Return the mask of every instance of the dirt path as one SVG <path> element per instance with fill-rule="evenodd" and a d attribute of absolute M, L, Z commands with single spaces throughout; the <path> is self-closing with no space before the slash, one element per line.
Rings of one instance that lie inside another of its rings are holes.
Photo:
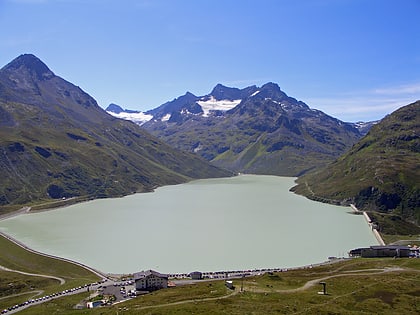
<path fill-rule="evenodd" d="M 319 285 L 319 282 L 338 277 L 355 276 L 360 276 L 375 275 L 384 273 L 402 271 L 406 269 L 396 267 L 391 268 L 377 269 L 368 269 L 349 271 L 345 271 L 339 274 L 332 275 L 319 278 L 307 281 L 304 285 L 298 288 L 293 289 L 275 290 L 266 290 L 262 289 L 254 290 L 250 287 L 246 287 L 245 290 L 246 291 L 261 293 L 294 293 L 303 291 L 308 289 L 316 285 Z M 230 293 L 224 296 L 211 298 L 195 299 L 186 300 L 177 302 L 154 305 L 146 306 L 135 308 L 137 310 L 142 310 L 165 307 L 169 306 L 173 306 L 185 304 L 220 300 L 228 298 L 238 294 L 241 291 L 235 290 Z M 350 292 L 335 298 L 333 300 L 346 295 L 350 295 L 356 292 L 355 290 L 354 292 Z M 331 301 L 327 302 L 331 304 Z"/>
<path fill-rule="evenodd" d="M 61 286 L 62 285 L 65 284 L 65 280 L 62 278 L 54 276 L 49 275 L 37 274 L 25 272 L 17 270 L 10 269 L 0 265 L 0 270 L 4 270 L 4 271 L 17 273 L 25 275 L 40 277 L 54 279 L 59 281 Z"/>
<path fill-rule="evenodd" d="M 333 278 L 351 276 L 362 276 L 375 275 L 389 272 L 393 272 L 405 270 L 403 268 L 395 267 L 391 268 L 379 269 L 366 269 L 362 270 L 346 271 L 340 274 L 333 275 L 324 277 L 321 278 L 308 281 L 305 285 L 290 292 L 297 292 L 302 291 L 308 289 L 313 286 L 319 284 L 319 282 L 327 280 Z"/>
<path fill-rule="evenodd" d="M 327 280 L 333 278 L 351 276 L 362 276 L 375 275 L 390 272 L 402 271 L 406 269 L 396 267 L 391 268 L 377 269 L 367 269 L 348 271 L 343 271 L 342 273 L 333 275 L 326 276 L 319 278 L 307 281 L 304 285 L 298 288 L 293 289 L 271 290 L 266 290 L 263 288 L 259 288 L 245 287 L 246 291 L 254 292 L 259 293 L 294 293 L 303 291 L 308 289 L 316 285 L 319 285 L 319 282 Z"/>
<path fill-rule="evenodd" d="M 349 276 L 360 276 L 375 275 L 390 272 L 402 271 L 407 269 L 396 267 L 391 267 L 393 268 L 377 269 L 358 270 L 346 272 L 343 273 L 310 281 L 306 285 L 310 282 L 314 285 L 319 284 L 319 281 L 325 280 L 336 277 Z M 346 296 L 352 295 L 358 292 L 365 291 L 367 287 L 370 287 L 376 285 L 376 283 L 370 283 L 372 284 L 365 285 L 361 288 L 341 295 L 335 296 L 331 299 L 322 304 L 318 304 L 314 306 L 306 308 L 304 310 L 293 313 L 294 314 L 306 314 L 310 310 L 316 307 L 318 308 L 322 305 L 330 304 L 335 302 L 336 300 Z M 374 273 L 373 270 L 378 270 Z M 371 271 L 366 273 L 365 271 Z"/>

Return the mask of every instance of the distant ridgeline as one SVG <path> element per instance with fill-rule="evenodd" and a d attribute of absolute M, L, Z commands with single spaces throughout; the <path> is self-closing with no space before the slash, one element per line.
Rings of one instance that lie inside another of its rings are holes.
<path fill-rule="evenodd" d="M 18 208 L 26 204 L 49 204 L 55 200 L 65 201 L 126 195 L 135 192 L 151 191 L 157 186 L 180 183 L 196 178 L 231 176 L 232 172 L 215 167 L 193 154 L 182 152 L 169 146 L 151 135 L 134 123 L 115 118 L 102 109 L 93 98 L 76 86 L 55 75 L 43 62 L 33 55 L 27 54 L 18 57 L 0 70 L 0 171 L 2 177 L 0 183 L 0 213 Z"/>
<path fill-rule="evenodd" d="M 370 130 L 368 134 L 357 143 L 345 154 L 322 170 L 298 178 L 298 185 L 291 190 L 314 199 L 320 199 L 346 203 L 353 202 L 360 209 L 378 211 L 384 215 L 374 215 L 389 234 L 420 234 L 419 226 L 411 226 L 401 222 L 401 218 L 418 225 L 420 220 L 420 101 L 401 108 L 384 118 Z M 403 224 L 402 228 L 395 228 Z"/>
<path fill-rule="evenodd" d="M 174 147 L 198 154 L 215 165 L 235 172 L 292 176 L 297 176 L 313 169 L 323 166 L 333 161 L 359 140 L 371 124 L 356 124 L 346 123 L 327 115 L 321 111 L 309 108 L 306 104 L 286 95 L 276 83 L 268 83 L 260 87 L 252 86 L 242 89 L 228 87 L 218 84 L 209 95 L 197 96 L 189 92 L 152 110 L 143 113 L 124 110 L 113 103 L 107 108 L 108 112 L 118 117 L 133 120 L 150 132 Z"/>

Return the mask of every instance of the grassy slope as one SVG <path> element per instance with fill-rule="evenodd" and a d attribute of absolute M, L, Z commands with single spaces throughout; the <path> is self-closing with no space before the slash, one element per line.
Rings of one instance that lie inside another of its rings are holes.
<path fill-rule="evenodd" d="M 158 186 L 181 183 L 194 178 L 201 178 L 230 176 L 231 172 L 218 169 L 197 156 L 176 150 L 155 138 L 133 123 L 110 116 L 97 103 L 93 98 L 76 86 L 55 75 L 38 59 L 32 55 L 22 55 L 0 70 L 0 153 L 0 170 L 2 177 L 0 184 L 0 213 L 12 210 L 36 202 L 56 201 L 65 198 L 97 198 L 121 196 L 136 192 L 150 191 Z"/>
<path fill-rule="evenodd" d="M 379 211 L 385 214 L 397 215 L 413 222 L 420 222 L 420 188 L 418 179 L 420 175 L 420 101 L 402 108 L 383 119 L 380 123 L 373 127 L 369 133 L 348 152 L 326 168 L 315 173 L 309 174 L 298 179 L 298 185 L 293 190 L 310 198 L 329 202 L 353 202 L 361 209 Z M 406 234 L 420 233 L 414 226 L 412 230 L 408 230 Z"/>
<path fill-rule="evenodd" d="M 291 314 L 371 314 L 381 310 L 381 314 L 418 314 L 420 310 L 420 292 L 418 288 L 420 281 L 420 259 L 353 259 L 329 265 L 246 278 L 243 283 L 244 292 L 238 292 L 242 284 L 241 279 L 234 280 L 235 292 L 225 289 L 223 281 L 202 282 L 198 284 L 162 290 L 110 307 L 91 310 L 76 310 L 72 307 L 88 297 L 87 293 L 82 293 L 72 296 L 59 298 L 21 311 L 20 314 L 115 314 L 119 312 L 126 314 Z M 43 289 L 46 294 L 97 280 L 96 276 L 74 265 L 30 253 L 0 237 L 0 264 L 13 268 L 30 271 L 34 273 L 45 273 L 66 279 L 66 284 L 59 286 L 58 281 L 21 275 L 2 271 L 0 275 L 0 308 L 16 304 L 35 296 L 36 292 L 14 297 L 9 295 Z M 322 288 L 318 281 L 326 281 L 328 296 L 321 296 L 316 293 Z M 301 287 L 310 280 L 314 280 L 314 285 L 304 290 L 290 291 Z M 401 268 L 390 272 L 382 272 L 393 267 Z M 8 284 L 13 283 L 13 290 Z"/>
<path fill-rule="evenodd" d="M 208 117 L 204 118 L 193 115 L 181 121 L 171 122 L 152 121 L 145 124 L 144 128 L 173 146 L 188 152 L 195 152 L 216 165 L 237 172 L 278 175 L 285 176 L 296 176 L 316 167 L 322 167 L 331 162 L 358 140 L 360 136 L 357 131 L 320 112 L 314 112 L 297 104 L 296 100 L 285 97 L 274 100 L 267 98 L 257 99 L 253 97 L 245 100 L 239 105 L 225 114 L 225 118 L 217 117 Z M 280 101 L 290 108 L 286 111 Z"/>
<path fill-rule="evenodd" d="M 61 285 L 58 280 L 33 276 L 24 275 L 0 270 L 0 309 L 20 303 L 37 294 L 37 292 L 30 292 L 40 290 L 44 291 L 41 296 L 71 288 L 81 285 L 99 280 L 99 277 L 87 270 L 71 263 L 47 257 L 30 252 L 0 236 L 0 265 L 11 269 L 36 274 L 43 274 L 58 277 L 64 279 L 65 283 Z M 15 297 L 7 297 L 15 294 L 25 294 Z"/>
<path fill-rule="evenodd" d="M 26 112 L 26 105 L 14 103 L 12 114 L 21 127 L 4 127 L 0 129 L 0 146 L 5 153 L 0 157 L 0 167 L 4 173 L 0 187 L 0 211 L 14 210 L 27 203 L 51 201 L 47 194 L 49 187 L 54 184 L 62 190 L 60 197 L 86 196 L 86 198 L 93 197 L 120 196 L 135 192 L 149 191 L 157 186 L 184 182 L 192 178 L 198 178 L 218 176 L 230 176 L 229 172 L 219 170 L 194 156 L 175 150 L 155 139 L 130 122 L 110 118 L 102 124 L 92 125 L 88 131 L 73 128 L 67 122 L 70 118 L 66 119 L 65 126 L 51 125 L 47 118 L 34 125 L 31 117 L 19 117 L 21 113 Z M 42 117 L 42 111 L 31 107 L 34 117 Z M 74 140 L 69 137 L 69 133 L 82 137 L 86 140 Z M 40 155 L 38 150 L 44 150 L 48 155 Z M 10 106 L 0 102 L 0 107 Z"/>
<path fill-rule="evenodd" d="M 251 278 L 246 278 L 243 284 L 245 292 L 241 293 L 237 292 L 229 296 L 232 292 L 223 287 L 223 282 L 203 282 L 199 284 L 162 290 L 127 302 L 110 307 L 91 310 L 72 310 L 73 305 L 79 302 L 83 296 L 55 300 L 23 311 L 21 314 L 37 314 L 55 312 L 61 314 L 115 314 L 119 312 L 125 314 L 283 314 L 369 314 L 376 313 L 380 310 L 381 314 L 418 314 L 420 310 L 420 293 L 418 286 L 420 279 L 420 259 L 356 259 L 331 265 L 265 275 Z M 316 280 L 315 285 L 303 291 L 287 292 L 283 290 L 295 289 L 300 287 L 310 280 Z M 318 283 L 322 278 L 326 278 L 328 296 L 323 296 L 316 294 L 322 288 Z M 399 267 L 404 269 L 384 273 L 380 270 L 392 267 Z M 238 292 L 241 286 L 241 279 L 233 281 Z"/>

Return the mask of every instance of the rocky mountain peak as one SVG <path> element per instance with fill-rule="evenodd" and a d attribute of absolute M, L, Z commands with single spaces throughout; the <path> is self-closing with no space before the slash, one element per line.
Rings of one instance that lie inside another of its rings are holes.
<path fill-rule="evenodd" d="M 239 92 L 239 89 L 231 88 L 225 86 L 221 84 L 217 84 L 213 89 L 210 94 L 211 95 L 217 99 L 226 99 L 228 98 L 227 94 L 232 94 L 228 92 L 230 92 L 233 90 L 238 90 Z"/>
<path fill-rule="evenodd" d="M 213 89 L 211 93 L 206 97 L 208 97 L 212 96 L 213 97 L 217 100 L 229 100 L 233 101 L 234 100 L 243 99 L 247 97 L 256 91 L 257 91 L 257 87 L 255 86 L 251 86 L 244 89 L 234 88 L 228 87 L 221 84 L 217 84 Z"/>
<path fill-rule="evenodd" d="M 118 114 L 124 111 L 124 109 L 120 106 L 116 104 L 112 103 L 106 108 L 106 111 L 116 113 L 114 114 Z"/>
<path fill-rule="evenodd" d="M 3 68 L 0 70 L 3 72 L 12 72 L 15 74 L 23 74 L 25 75 L 30 74 L 32 78 L 40 80 L 46 80 L 51 78 L 55 76 L 53 72 L 38 58 L 32 54 L 23 54 L 13 60 Z"/>
<path fill-rule="evenodd" d="M 184 182 L 191 178 L 205 178 L 213 176 L 228 176 L 232 173 L 216 168 L 193 155 L 176 150 L 151 136 L 141 128 L 130 122 L 113 118 L 102 109 L 93 98 L 80 88 L 52 73 L 45 64 L 33 55 L 22 55 L 0 70 L 0 173 L 2 177 L 0 184 L 0 214 L 5 210 L 18 209 L 29 203 L 59 199 L 62 203 L 64 198 L 81 197 L 80 201 L 93 198 L 115 197 L 133 193 L 153 190 L 157 186 Z"/>
<path fill-rule="evenodd" d="M 191 99 L 195 99 L 198 97 L 196 96 L 192 93 L 188 91 L 187 91 L 184 96 L 186 98 Z"/>
<path fill-rule="evenodd" d="M 56 75 L 38 58 L 31 54 L 23 54 L 13 60 L 0 70 L 0 86 L 7 91 L 7 102 L 18 102 L 36 106 L 50 112 L 57 112 L 55 104 L 59 101 L 63 106 L 67 106 L 73 110 L 78 107 L 87 108 L 89 107 L 96 110 L 102 110 L 93 98 L 81 89 L 73 84 Z"/>
<path fill-rule="evenodd" d="M 275 83 L 270 82 L 265 84 L 260 88 L 260 92 L 255 95 L 258 97 L 269 98 L 277 100 L 281 100 L 289 97 L 280 89 L 279 85 Z"/>
<path fill-rule="evenodd" d="M 278 84 L 277 84 L 273 82 L 269 82 L 262 85 L 261 90 L 269 90 L 276 91 L 280 92 L 281 90 Z"/>

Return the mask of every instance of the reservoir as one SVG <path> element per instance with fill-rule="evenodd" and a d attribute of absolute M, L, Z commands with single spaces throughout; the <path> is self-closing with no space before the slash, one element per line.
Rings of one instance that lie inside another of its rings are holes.
<path fill-rule="evenodd" d="M 252 175 L 242 175 L 231 178 L 197 180 L 185 184 L 161 187 L 152 193 L 135 194 L 121 198 L 96 200 L 54 210 L 18 216 L 0 221 L 0 230 L 12 236 L 35 250 L 77 261 L 107 273 L 129 273 L 150 269 L 165 273 L 186 273 L 197 270 L 204 271 L 241 270 L 268 268 L 289 268 L 323 262 L 330 256 L 347 257 L 347 252 L 353 248 L 376 245 L 377 241 L 362 215 L 350 215 L 351 209 L 312 201 L 288 191 L 294 184 L 294 178 L 284 177 Z"/>

